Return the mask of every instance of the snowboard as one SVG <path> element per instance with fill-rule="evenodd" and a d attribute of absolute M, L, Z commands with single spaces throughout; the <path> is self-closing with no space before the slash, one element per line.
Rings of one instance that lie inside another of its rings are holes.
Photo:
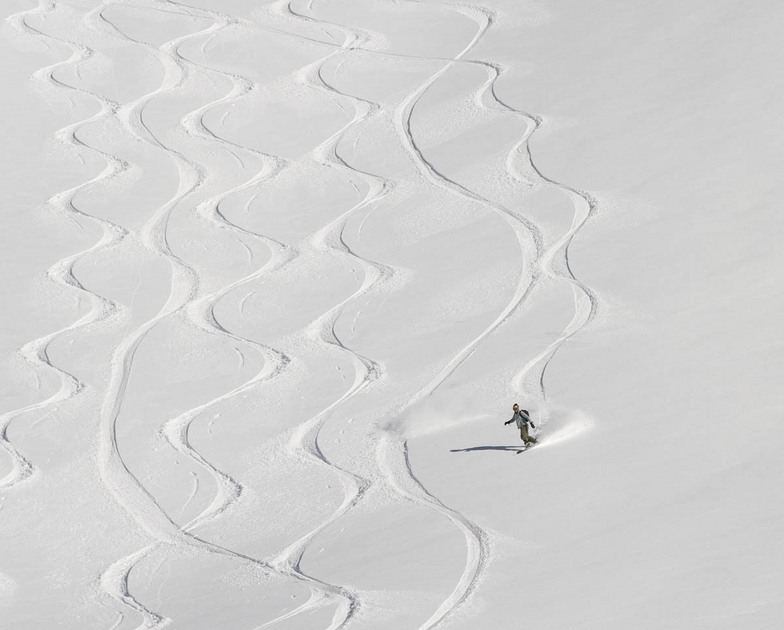
<path fill-rule="evenodd" d="M 539 442 L 531 444 L 528 444 L 524 447 L 521 449 L 516 451 L 516 454 L 519 454 L 531 449 L 531 448 L 535 447 L 538 443 Z"/>

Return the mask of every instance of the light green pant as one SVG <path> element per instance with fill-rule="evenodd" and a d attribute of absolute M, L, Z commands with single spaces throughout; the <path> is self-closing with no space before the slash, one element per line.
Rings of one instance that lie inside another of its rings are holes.
<path fill-rule="evenodd" d="M 527 424 L 522 426 L 521 431 L 521 438 L 525 444 L 533 443 L 537 442 L 536 438 L 529 436 Z"/>

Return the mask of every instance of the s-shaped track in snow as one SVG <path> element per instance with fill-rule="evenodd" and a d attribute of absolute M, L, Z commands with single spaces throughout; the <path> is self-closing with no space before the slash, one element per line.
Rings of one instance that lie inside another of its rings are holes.
<path fill-rule="evenodd" d="M 494 19 L 493 13 L 486 8 L 442 3 L 446 7 L 468 16 L 477 23 L 477 32 L 463 50 L 409 94 L 396 109 L 395 116 L 400 140 L 420 173 L 432 183 L 460 197 L 485 205 L 506 220 L 517 237 L 526 264 L 512 299 L 492 323 L 454 356 L 431 381 L 386 415 L 392 418 L 431 395 L 470 357 L 480 344 L 520 308 L 543 277 L 564 278 L 574 289 L 575 313 L 571 321 L 555 341 L 523 367 L 514 384 L 535 392 L 528 384 L 533 373 L 539 386 L 539 396 L 545 398 L 544 375 L 547 366 L 559 348 L 594 318 L 598 303 L 596 295 L 574 276 L 568 262 L 568 248 L 575 236 L 597 209 L 596 200 L 587 193 L 558 183 L 544 176 L 535 165 L 528 140 L 542 123 L 542 119 L 507 105 L 496 95 L 495 84 L 505 70 L 501 65 L 490 61 L 466 60 L 466 56 L 486 34 Z M 488 72 L 488 81 L 477 91 L 475 101 L 482 106 L 516 114 L 526 121 L 526 132 L 510 153 L 506 162 L 508 172 L 519 181 L 531 181 L 540 186 L 551 186 L 566 192 L 573 200 L 576 214 L 571 229 L 554 244 L 545 247 L 541 229 L 534 222 L 444 175 L 425 157 L 414 136 L 411 123 L 414 110 L 426 92 L 458 63 L 482 65 Z M 476 589 L 485 569 L 489 554 L 488 533 L 464 515 L 444 505 L 420 483 L 411 467 L 406 440 L 389 430 L 378 443 L 378 462 L 390 485 L 402 496 L 418 504 L 434 509 L 452 521 L 465 534 L 467 557 L 463 574 L 451 594 L 419 629 L 426 630 L 435 627 L 454 613 Z M 523 150 L 527 157 L 526 178 L 514 168 L 513 155 Z"/>
<path fill-rule="evenodd" d="M 394 181 L 354 168 L 339 155 L 338 146 L 348 131 L 378 113 L 378 106 L 330 87 L 321 71 L 330 54 L 302 69 L 301 78 L 311 86 L 353 101 L 356 116 L 316 149 L 315 160 L 342 169 L 365 182 L 369 191 L 360 201 L 316 233 L 304 246 L 325 254 L 357 259 L 366 276 L 359 289 L 314 320 L 302 334 L 318 343 L 354 357 L 355 383 L 340 397 L 291 433 L 290 455 L 319 461 L 338 473 L 346 486 L 345 500 L 327 520 L 267 561 L 258 561 L 195 537 L 192 528 L 223 513 L 237 498 L 242 485 L 207 461 L 189 444 L 188 429 L 192 420 L 209 406 L 236 395 L 273 376 L 286 365 L 286 357 L 223 328 L 214 317 L 215 304 L 231 290 L 285 264 L 296 252 L 257 234 L 274 253 L 272 263 L 211 293 L 199 294 L 199 278 L 192 266 L 172 253 L 166 238 L 167 221 L 174 206 L 199 189 L 205 177 L 199 166 L 186 155 L 162 143 L 145 124 L 143 109 L 154 96 L 178 87 L 186 71 L 196 65 L 180 56 L 179 45 L 190 37 L 213 35 L 231 21 L 225 15 L 176 3 L 106 3 L 89 14 L 101 19 L 101 9 L 112 4 L 141 4 L 149 8 L 180 7 L 214 22 L 196 33 L 172 40 L 153 51 L 165 69 L 161 87 L 123 108 L 107 102 L 99 115 L 116 116 L 134 137 L 168 154 L 180 170 L 180 186 L 175 196 L 158 209 L 139 234 L 149 250 L 171 262 L 173 291 L 160 313 L 123 340 L 115 353 L 111 386 L 102 411 L 102 473 L 109 488 L 157 542 L 115 562 L 105 573 L 100 583 L 108 593 L 142 616 L 145 629 L 166 624 L 166 619 L 138 602 L 127 590 L 130 570 L 157 546 L 189 547 L 249 562 L 278 575 L 283 574 L 306 582 L 314 592 L 310 602 L 270 622 L 275 623 L 319 605 L 319 593 L 339 605 L 331 629 L 351 625 L 359 601 L 349 589 L 320 582 L 303 574 L 299 562 L 315 535 L 337 520 L 348 516 L 371 484 L 385 485 L 401 498 L 439 513 L 452 522 L 465 536 L 467 552 L 463 573 L 451 593 L 419 628 L 434 628 L 458 612 L 479 586 L 490 558 L 489 534 L 463 514 L 445 505 L 420 483 L 410 461 L 406 439 L 392 430 L 381 431 L 376 448 L 377 477 L 365 478 L 328 461 L 318 443 L 321 427 L 336 408 L 383 377 L 383 366 L 355 352 L 338 337 L 334 326 L 346 305 L 394 276 L 392 268 L 356 255 L 342 233 L 349 215 L 376 201 L 394 187 Z M 523 367 L 512 385 L 545 398 L 544 371 L 560 347 L 594 318 L 598 302 L 593 292 L 575 277 L 569 264 L 568 247 L 596 209 L 596 201 L 586 193 L 548 179 L 535 167 L 528 140 L 541 124 L 539 118 L 508 106 L 496 95 L 495 86 L 505 69 L 495 62 L 467 58 L 490 29 L 495 17 L 488 9 L 444 2 L 440 5 L 473 19 L 478 29 L 469 43 L 453 58 L 402 55 L 363 48 L 357 30 L 342 26 L 347 35 L 345 43 L 317 42 L 349 55 L 352 50 L 365 54 L 444 62 L 442 67 L 404 97 L 393 113 L 396 135 L 421 180 L 459 198 L 487 207 L 506 221 L 518 241 L 524 262 L 514 294 L 489 326 L 453 354 L 421 388 L 378 416 L 377 421 L 388 421 L 430 396 L 466 362 L 480 345 L 524 305 L 536 285 L 545 277 L 561 278 L 574 288 L 575 315 L 556 340 Z M 151 328 L 176 312 L 185 313 L 189 320 L 207 333 L 249 345 L 269 357 L 264 371 L 215 399 L 167 421 L 162 430 L 172 446 L 205 468 L 216 480 L 220 492 L 204 511 L 184 527 L 174 522 L 122 462 L 117 444 L 116 421 L 137 349 Z M 526 132 L 508 155 L 507 172 L 518 180 L 561 189 L 575 202 L 573 227 L 555 243 L 547 245 L 536 222 L 442 173 L 425 155 L 411 127 L 414 113 L 425 94 L 457 64 L 472 64 L 485 68 L 489 78 L 475 93 L 475 101 L 487 109 L 515 114 L 526 123 Z M 189 136 L 216 143 L 232 153 L 240 163 L 248 147 L 233 145 L 210 131 L 203 121 L 208 109 L 240 98 L 254 87 L 243 78 L 222 73 L 234 83 L 231 93 L 192 112 L 181 121 Z M 270 163 L 254 177 L 199 204 L 200 215 L 238 234 L 243 230 L 228 223 L 219 210 L 223 198 L 275 175 L 275 159 L 257 152 L 253 157 Z M 69 327 L 34 342 L 39 363 L 48 363 L 44 350 L 49 341 L 66 330 L 102 321 L 112 310 L 111 302 L 95 295 L 92 313 Z M 80 256 L 112 245 L 123 233 L 105 224 L 105 236 L 94 247 L 60 263 L 66 272 Z M 80 385 L 62 373 L 63 386 L 57 396 L 37 404 L 42 407 L 74 395 Z M 13 458 L 17 454 L 6 438 L 6 429 L 12 418 L 41 407 L 30 407 L 10 413 L 0 423 L 2 444 Z M 108 166 L 99 178 L 111 178 L 123 165 L 106 154 Z M 68 205 L 77 188 L 55 197 L 61 208 L 78 211 Z M 28 469 L 23 459 L 17 459 L 13 482 L 22 478 Z M 74 57 L 65 63 L 78 64 L 86 50 L 74 44 Z M 526 159 L 521 172 L 515 168 L 515 159 L 521 155 Z M 76 141 L 76 130 L 82 122 L 65 131 Z M 290 14 L 310 19 L 287 4 Z M 64 273 L 62 282 L 75 286 Z"/>
<path fill-rule="evenodd" d="M 49 355 L 50 344 L 69 332 L 83 330 L 99 325 L 109 325 L 121 316 L 121 306 L 85 287 L 74 274 L 74 267 L 81 259 L 116 245 L 128 233 L 122 227 L 107 220 L 89 215 L 81 211 L 74 200 L 80 191 L 99 182 L 113 178 L 127 169 L 129 165 L 117 156 L 88 145 L 79 138 L 78 132 L 82 127 L 115 114 L 117 104 L 85 89 L 73 87 L 57 78 L 56 73 L 60 68 L 77 67 L 93 57 L 95 51 L 80 43 L 55 37 L 30 24 L 30 17 L 51 14 L 56 10 L 56 2 L 40 0 L 36 7 L 10 16 L 5 20 L 19 32 L 47 43 L 50 39 L 64 45 L 71 50 L 71 55 L 66 59 L 42 68 L 32 75 L 33 82 L 67 93 L 76 93 L 90 97 L 99 102 L 99 110 L 88 118 L 68 125 L 58 130 L 55 135 L 59 141 L 77 152 L 86 151 L 97 155 L 107 163 L 103 170 L 93 177 L 77 185 L 55 194 L 47 201 L 47 205 L 62 213 L 83 230 L 82 221 L 97 225 L 102 233 L 101 238 L 87 249 L 61 259 L 47 271 L 47 276 L 54 284 L 74 289 L 88 297 L 91 303 L 90 310 L 73 323 L 27 343 L 20 350 L 21 357 L 36 370 L 43 369 L 53 371 L 60 379 L 60 388 L 45 399 L 0 415 L 0 445 L 11 459 L 12 468 L 0 482 L 0 488 L 9 488 L 32 476 L 36 470 L 34 464 L 21 454 L 8 438 L 8 430 L 15 418 L 55 406 L 74 397 L 84 389 L 84 385 L 76 376 L 65 371 L 53 363 Z"/>

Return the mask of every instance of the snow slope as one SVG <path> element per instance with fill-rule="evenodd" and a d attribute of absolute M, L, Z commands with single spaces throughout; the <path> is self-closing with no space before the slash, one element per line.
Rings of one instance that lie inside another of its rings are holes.
<path fill-rule="evenodd" d="M 3 383 L 0 415 L 0 628 L 247 628 L 778 628 L 784 615 L 784 462 L 781 458 L 784 356 L 776 313 L 784 303 L 781 252 L 782 87 L 775 75 L 784 10 L 774 2 L 530 2 L 485 0 L 484 5 L 406 0 L 172 1 L 8 0 L 4 5 L 0 60 L 6 145 L 2 155 L 4 324 L 0 337 Z M 517 456 L 517 431 L 504 425 L 514 401 L 532 411 L 541 445 Z"/>

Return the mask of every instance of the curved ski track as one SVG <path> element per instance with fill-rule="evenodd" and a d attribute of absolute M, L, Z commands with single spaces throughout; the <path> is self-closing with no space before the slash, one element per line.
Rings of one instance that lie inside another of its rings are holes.
<path fill-rule="evenodd" d="M 322 316 L 307 331 L 308 335 L 321 338 L 321 342 L 350 352 L 356 363 L 357 378 L 350 390 L 294 434 L 290 447 L 325 464 L 357 485 L 331 522 L 357 501 L 366 483 L 328 463 L 316 444 L 317 429 L 332 409 L 362 389 L 376 377 L 378 366 L 345 348 L 334 333 L 334 321 L 345 304 L 375 285 L 379 278 L 392 275 L 388 268 L 359 259 L 371 270 L 362 286 L 351 296 Z M 259 382 L 275 375 L 289 359 L 280 356 L 278 368 L 260 374 L 223 395 L 170 420 L 162 427 L 162 431 L 172 446 L 210 471 L 217 479 L 222 490 L 201 514 L 180 529 L 183 534 L 220 515 L 238 498 L 241 491 L 240 484 L 205 460 L 188 442 L 188 430 L 193 420 L 209 407 L 249 389 Z M 290 546 L 271 563 L 264 562 L 263 566 L 308 583 L 313 593 L 310 601 L 299 608 L 298 612 L 338 599 L 345 603 L 338 605 L 332 627 L 342 627 L 357 609 L 356 597 L 343 588 L 327 584 L 305 575 L 300 571 L 297 549 L 305 546 L 304 538 Z M 270 262 L 259 270 L 210 294 L 194 299 L 195 288 L 191 288 L 188 299 L 163 317 L 183 307 L 191 319 L 207 332 L 222 334 L 233 340 L 261 348 L 259 344 L 232 334 L 219 325 L 213 314 L 215 304 L 231 290 L 281 266 L 300 252 L 285 254 L 287 249 L 276 242 L 278 250 Z M 104 575 L 102 584 L 114 597 L 143 615 L 145 625 L 154 627 L 166 622 L 161 616 L 145 608 L 127 592 L 127 578 L 134 566 L 157 548 L 157 543 L 115 563 Z M 235 82 L 229 94 L 190 113 L 183 118 L 182 125 L 189 134 L 226 145 L 232 144 L 214 134 L 204 123 L 204 114 L 220 104 L 236 100 L 253 88 L 249 80 L 209 68 Z M 220 202 L 232 194 L 255 185 L 272 175 L 263 172 L 240 185 L 200 204 L 198 213 L 219 225 L 249 235 L 247 231 L 228 222 L 220 212 Z M 145 324 L 121 349 L 127 367 L 121 371 L 116 394 L 108 398 L 115 403 L 107 415 L 113 424 L 116 420 L 135 349 L 146 334 L 162 317 Z M 181 69 L 186 64 L 198 66 L 179 55 L 178 47 L 187 39 L 213 33 L 237 20 L 217 13 L 176 4 L 215 21 L 215 25 L 197 33 L 173 40 L 162 47 Z M 335 227 L 344 223 L 349 214 L 367 205 L 384 194 L 385 188 L 383 184 L 371 186 L 364 199 L 317 233 L 311 241 L 312 248 L 329 250 L 338 249 L 327 244 Z M 331 144 L 337 144 L 347 129 L 362 121 L 367 116 L 358 114 L 348 125 L 322 144 L 318 151 L 328 151 Z M 197 166 L 155 139 L 151 131 L 145 128 L 153 143 L 177 156 L 179 163 L 198 172 Z M 138 488 L 126 485 L 124 494 L 141 490 L 153 504 L 154 500 L 137 481 Z M 158 238 L 158 251 L 171 259 L 175 256 L 161 245 L 165 240 Z M 170 202 L 171 206 L 198 187 L 199 182 Z M 194 271 L 178 258 L 177 263 L 192 279 Z M 178 82 L 144 97 L 145 103 L 157 94 L 180 84 Z M 107 460 L 111 462 L 120 456 L 115 443 Z M 137 105 L 134 114 L 139 124 L 143 125 L 141 114 L 143 105 Z M 310 539 L 329 523 L 325 523 L 305 538 Z M 347 255 L 357 258 L 339 238 Z M 135 44 L 144 45 L 113 29 Z M 233 145 L 241 150 L 257 153 L 248 148 Z M 341 163 L 333 149 L 335 165 Z M 332 54 L 314 64 L 320 66 Z M 325 155 L 321 158 L 326 163 L 330 158 Z M 283 162 L 275 162 L 279 171 Z M 242 159 L 231 151 L 240 164 Z M 108 22 L 99 10 L 102 21 Z M 272 239 L 260 238 L 269 244 Z M 159 57 L 163 65 L 168 60 Z M 164 512 L 156 505 L 156 511 Z"/>
<path fill-rule="evenodd" d="M 74 42 L 53 37 L 27 23 L 28 16 L 55 11 L 54 1 L 39 0 L 38 5 L 28 10 L 9 16 L 6 21 L 22 33 L 44 41 L 51 40 L 63 44 L 73 52 L 69 58 L 42 68 L 35 72 L 31 79 L 43 85 L 87 95 L 97 100 L 100 106 L 99 112 L 86 119 L 66 126 L 56 132 L 55 137 L 66 146 L 87 150 L 100 156 L 106 163 L 105 168 L 95 177 L 54 195 L 47 201 L 47 205 L 71 219 L 80 229 L 84 229 L 79 219 L 98 225 L 102 232 L 101 238 L 89 248 L 60 260 L 47 270 L 47 277 L 55 284 L 76 289 L 91 300 L 90 311 L 71 324 L 27 343 L 20 350 L 21 357 L 35 370 L 46 369 L 55 372 L 60 380 L 60 388 L 46 399 L 3 414 L 0 418 L 0 444 L 12 460 L 12 469 L 0 482 L 0 488 L 11 488 L 35 473 L 35 466 L 18 451 L 7 437 L 8 430 L 14 419 L 25 414 L 55 406 L 76 396 L 85 386 L 78 378 L 53 364 L 49 357 L 49 346 L 56 339 L 67 333 L 102 323 L 107 323 L 120 316 L 122 309 L 115 303 L 85 288 L 73 273 L 74 266 L 82 258 L 111 247 L 120 241 L 127 233 L 123 228 L 108 221 L 82 213 L 74 203 L 74 199 L 79 191 L 100 181 L 112 178 L 126 169 L 129 165 L 118 157 L 85 144 L 77 136 L 78 129 L 116 112 L 117 104 L 86 90 L 69 86 L 56 78 L 55 73 L 60 68 L 79 65 L 92 57 L 94 52 L 91 48 Z"/>
<path fill-rule="evenodd" d="M 562 334 L 539 355 L 526 364 L 515 381 L 525 384 L 525 378 L 541 362 L 538 379 L 541 398 L 545 396 L 544 375 L 547 365 L 559 348 L 594 317 L 598 302 L 595 294 L 574 276 L 568 264 L 568 247 L 576 234 L 595 211 L 597 203 L 590 195 L 544 177 L 534 164 L 529 145 L 530 136 L 541 124 L 541 119 L 511 107 L 498 98 L 495 91 L 495 84 L 504 72 L 503 67 L 493 62 L 470 60 L 466 62 L 486 67 L 489 76 L 487 81 L 476 93 L 475 100 L 478 105 L 491 110 L 484 102 L 488 94 L 498 109 L 516 114 L 526 121 L 527 130 L 508 156 L 507 171 L 520 182 L 554 186 L 568 193 L 578 205 L 584 205 L 586 209 L 582 217 L 576 215 L 571 230 L 554 244 L 544 249 L 541 229 L 525 216 L 516 213 L 449 178 L 438 171 L 425 157 L 416 142 L 411 127 L 414 108 L 428 90 L 478 44 L 492 24 L 493 14 L 486 8 L 442 3 L 447 7 L 473 19 L 479 25 L 475 36 L 462 51 L 407 96 L 396 110 L 396 121 L 401 140 L 419 171 L 430 182 L 458 196 L 480 203 L 493 210 L 506 220 L 518 238 L 524 258 L 529 255 L 527 278 L 524 271 L 513 297 L 494 322 L 453 357 L 430 382 L 404 402 L 386 413 L 385 417 L 393 417 L 430 395 L 463 363 L 468 359 L 482 341 L 513 315 L 529 296 L 542 277 L 547 276 L 565 278 L 575 289 L 575 315 Z M 419 629 L 433 628 L 450 615 L 468 598 L 477 586 L 489 557 L 489 534 L 463 515 L 449 508 L 427 491 L 417 479 L 409 464 L 407 442 L 388 430 L 378 442 L 377 456 L 380 470 L 384 472 L 389 485 L 403 497 L 413 502 L 435 510 L 451 520 L 466 537 L 467 559 L 463 574 L 452 593 Z M 513 157 L 523 146 L 528 159 L 528 169 L 533 177 L 527 178 L 513 169 Z M 408 58 L 432 61 L 432 57 L 407 55 Z"/>
<path fill-rule="evenodd" d="M 389 419 L 430 395 L 471 356 L 478 346 L 520 308 L 543 277 L 558 277 L 574 287 L 575 315 L 559 337 L 524 366 L 512 385 L 545 398 L 544 373 L 559 348 L 594 318 L 598 303 L 596 295 L 572 274 L 567 250 L 576 235 L 596 210 L 596 200 L 586 193 L 546 178 L 535 166 L 528 141 L 543 121 L 504 103 L 494 89 L 505 68 L 491 61 L 465 59 L 492 26 L 493 13 L 481 7 L 442 3 L 447 8 L 471 18 L 478 25 L 475 36 L 454 59 L 405 55 L 361 48 L 368 38 L 362 31 L 305 15 L 284 0 L 270 6 L 281 16 L 328 25 L 344 32 L 344 43 L 326 42 L 290 32 L 286 34 L 334 48 L 332 52 L 298 71 L 300 81 L 334 98 L 352 102 L 355 117 L 312 151 L 312 160 L 362 180 L 368 190 L 362 199 L 295 248 L 230 223 L 220 211 L 222 200 L 274 177 L 288 162 L 218 137 L 204 122 L 204 115 L 213 108 L 236 101 L 256 88 L 252 80 L 184 59 L 178 48 L 189 39 L 214 35 L 231 24 L 286 33 L 280 29 L 180 3 L 123 0 L 101 4 L 84 16 L 87 27 L 145 48 L 156 56 L 166 72 L 159 88 L 122 107 L 86 90 L 69 86 L 55 79 L 56 68 L 83 63 L 93 52 L 82 44 L 55 39 L 73 49 L 71 58 L 40 70 L 36 78 L 60 89 L 74 90 L 94 97 L 102 107 L 96 115 L 57 132 L 62 141 L 97 152 L 108 163 L 102 174 L 51 198 L 50 204 L 65 212 L 99 224 L 104 234 L 94 246 L 58 262 L 48 273 L 54 282 L 77 288 L 90 297 L 93 307 L 75 323 L 26 344 L 21 353 L 34 365 L 56 371 L 61 380 L 60 390 L 45 400 L 0 416 L 0 443 L 14 461 L 14 470 L 0 485 L 11 486 L 31 474 L 33 467 L 7 440 L 7 429 L 13 419 L 75 396 L 83 386 L 77 378 L 52 365 L 47 354 L 48 345 L 63 334 L 120 316 L 123 308 L 83 287 L 71 272 L 77 260 L 115 244 L 127 234 L 123 228 L 80 212 L 72 203 L 77 191 L 128 168 L 122 160 L 78 141 L 77 129 L 105 116 L 116 116 L 133 136 L 168 154 L 180 171 L 179 191 L 153 214 L 138 235 L 148 251 L 169 261 L 172 271 L 171 294 L 160 312 L 125 338 L 115 350 L 110 386 L 101 412 L 101 474 L 107 487 L 155 542 L 114 563 L 99 577 L 102 590 L 142 617 L 142 629 L 160 628 L 169 621 L 136 600 L 128 591 L 128 578 L 135 565 L 158 549 L 190 547 L 253 564 L 264 571 L 302 581 L 312 589 L 309 602 L 257 628 L 269 626 L 316 607 L 334 603 L 336 609 L 330 629 L 342 628 L 352 621 L 361 603 L 357 593 L 303 574 L 299 563 L 314 537 L 356 507 L 371 485 L 379 482 L 404 499 L 433 510 L 452 521 L 466 538 L 467 556 L 463 574 L 450 595 L 419 629 L 433 628 L 455 613 L 477 588 L 489 560 L 489 533 L 427 491 L 410 466 L 407 441 L 390 430 L 382 430 L 377 443 L 378 475 L 368 479 L 328 461 L 318 444 L 320 431 L 335 409 L 384 376 L 381 366 L 342 344 L 334 328 L 346 305 L 375 288 L 391 284 L 398 272 L 387 266 L 358 256 L 343 239 L 347 218 L 381 199 L 393 189 L 395 182 L 354 168 L 339 155 L 339 144 L 349 131 L 380 112 L 380 105 L 336 90 L 324 80 L 321 70 L 331 57 L 348 51 L 442 62 L 446 64 L 408 95 L 394 111 L 398 137 L 423 180 L 461 198 L 485 205 L 506 220 L 518 239 L 525 262 L 516 291 L 504 309 L 484 331 L 460 350 L 426 385 L 377 419 Z M 209 462 L 191 446 L 187 435 L 192 422 L 207 409 L 278 375 L 290 360 L 278 351 L 224 329 L 213 315 L 216 304 L 229 292 L 287 264 L 295 258 L 319 252 L 361 264 L 365 276 L 360 288 L 312 322 L 302 333 L 303 341 L 348 354 L 355 366 L 354 383 L 338 399 L 290 432 L 286 448 L 290 456 L 315 462 L 338 474 L 344 485 L 344 501 L 324 522 L 268 560 L 257 560 L 198 538 L 192 531 L 225 512 L 241 496 L 242 484 Z M 210 505 L 188 523 L 179 526 L 124 464 L 117 443 L 116 425 L 137 348 L 156 324 L 179 312 L 204 332 L 253 349 L 265 357 L 265 367 L 254 377 L 218 397 L 168 420 L 160 430 L 174 449 L 194 460 L 215 479 L 219 490 Z M 485 67 L 489 79 L 474 94 L 478 106 L 517 115 L 526 123 L 526 130 L 507 158 L 507 172 L 524 185 L 556 187 L 570 196 L 576 206 L 572 228 L 554 244 L 545 247 L 541 230 L 533 221 L 443 175 L 423 154 L 410 128 L 414 110 L 429 89 L 460 62 Z M 244 182 L 199 203 L 198 214 L 218 229 L 228 229 L 238 237 L 258 238 L 273 254 L 263 267 L 212 292 L 199 295 L 199 271 L 171 251 L 166 236 L 168 220 L 175 207 L 203 185 L 206 173 L 193 159 L 160 141 L 144 123 L 143 110 L 154 97 L 181 86 L 191 71 L 214 73 L 232 82 L 230 93 L 189 113 L 181 120 L 182 129 L 192 138 L 222 146 L 242 166 L 244 153 L 262 164 L 258 173 Z M 209 27 L 174 39 L 157 48 L 123 34 L 102 13 L 113 4 L 176 12 L 213 21 Z M 25 15 L 55 10 L 55 1 L 39 0 L 38 7 L 11 17 L 19 29 L 39 38 L 51 37 L 27 25 Z M 516 155 L 525 154 L 525 173 L 514 168 Z M 120 612 L 115 628 L 123 623 L 124 614 Z"/>
<path fill-rule="evenodd" d="M 63 210 L 98 223 L 104 230 L 103 238 L 90 248 L 60 261 L 50 269 L 48 276 L 57 283 L 77 287 L 93 299 L 93 310 L 72 325 L 29 343 L 23 349 L 23 356 L 32 362 L 33 358 L 53 369 L 61 376 L 61 390 L 46 400 L 4 415 L 1 426 L 4 447 L 14 459 L 14 470 L 3 482 L 10 486 L 32 473 L 32 467 L 5 438 L 8 425 L 15 416 L 51 405 L 74 396 L 83 386 L 77 378 L 52 365 L 48 358 L 47 347 L 52 340 L 67 332 L 107 318 L 107 314 L 120 309 L 114 303 L 84 288 L 72 273 L 75 263 L 83 257 L 114 244 L 128 232 L 110 222 L 81 213 L 72 202 L 76 193 L 86 186 L 115 175 L 128 166 L 122 160 L 83 143 L 77 137 L 77 129 L 105 116 L 114 115 L 123 122 L 130 133 L 165 151 L 177 162 L 181 178 L 180 188 L 175 197 L 157 211 L 141 231 L 141 238 L 148 249 L 170 260 L 175 279 L 169 299 L 160 313 L 124 340 L 114 353 L 111 386 L 102 411 L 101 434 L 101 472 L 107 486 L 141 525 L 157 538 L 158 542 L 114 563 L 100 578 L 100 584 L 106 592 L 141 615 L 143 628 L 156 628 L 168 621 L 142 605 L 127 592 L 127 579 L 133 566 L 162 542 L 184 544 L 266 567 L 259 561 L 200 540 L 176 525 L 126 467 L 118 451 L 115 426 L 136 349 L 152 327 L 184 306 L 196 290 L 197 280 L 192 268 L 172 253 L 166 240 L 166 223 L 174 206 L 201 185 L 204 176 L 198 166 L 159 141 L 143 121 L 142 109 L 153 97 L 180 84 L 184 78 L 173 56 L 168 56 L 164 46 L 159 58 L 166 72 L 161 88 L 128 105 L 121 107 L 94 93 L 67 85 L 53 76 L 56 69 L 65 65 L 76 65 L 93 55 L 93 51 L 84 45 L 53 37 L 28 25 L 25 15 L 43 11 L 44 7 L 55 10 L 55 2 L 41 2 L 37 8 L 18 14 L 10 19 L 25 31 L 37 36 L 55 40 L 71 47 L 74 52 L 70 58 L 42 69 L 34 75 L 62 89 L 74 90 L 94 97 L 101 105 L 100 111 L 90 118 L 63 128 L 56 134 L 62 141 L 90 149 L 106 159 L 107 167 L 101 174 L 82 184 L 53 196 L 49 203 Z M 87 13 L 85 21 L 100 14 L 108 5 L 104 4 Z M 200 459 L 201 463 L 230 485 L 230 479 Z M 267 369 L 253 379 L 254 383 L 272 375 L 276 369 Z M 189 37 L 200 35 L 204 31 L 170 41 L 171 47 Z M 208 331 L 231 335 L 216 325 Z M 248 187 L 268 175 L 263 171 Z"/>
<path fill-rule="evenodd" d="M 138 563 L 165 543 L 175 548 L 184 544 L 253 564 L 271 573 L 281 574 L 267 563 L 199 539 L 191 532 L 198 526 L 221 515 L 240 497 L 241 484 L 210 463 L 189 444 L 188 431 L 193 420 L 209 407 L 251 389 L 259 383 L 275 377 L 290 360 L 278 352 L 226 330 L 215 320 L 214 307 L 221 298 L 234 289 L 283 265 L 298 254 L 290 248 L 267 237 L 252 233 L 229 222 L 220 212 L 220 201 L 244 189 L 250 188 L 275 175 L 283 165 L 283 161 L 222 139 L 209 130 L 203 120 L 204 113 L 220 104 L 237 100 L 253 89 L 252 81 L 223 72 L 219 73 L 231 79 L 233 87 L 229 94 L 190 113 L 183 118 L 181 126 L 190 136 L 223 144 L 239 163 L 243 163 L 232 147 L 252 154 L 265 165 L 258 173 L 241 184 L 199 204 L 198 213 L 218 227 L 232 230 L 237 234 L 257 238 L 266 244 L 272 253 L 271 259 L 258 270 L 211 293 L 198 297 L 198 272 L 171 252 L 166 239 L 166 222 L 175 205 L 197 189 L 205 179 L 202 169 L 183 154 L 163 144 L 143 123 L 142 112 L 145 104 L 157 95 L 181 85 L 190 68 L 206 70 L 182 57 L 179 52 L 180 45 L 189 39 L 212 34 L 232 23 L 230 19 L 210 12 L 195 10 L 201 15 L 213 19 L 213 24 L 205 29 L 171 40 L 159 48 L 134 40 L 110 23 L 100 9 L 96 12 L 101 24 L 108 24 L 121 38 L 152 51 L 166 70 L 163 85 L 127 108 L 127 117 L 143 128 L 148 142 L 168 152 L 175 160 L 181 172 L 181 185 L 177 195 L 156 214 L 143 231 L 148 247 L 171 260 L 175 277 L 179 273 L 179 281 L 172 282 L 172 295 L 161 313 L 134 333 L 118 348 L 117 363 L 122 359 L 123 368 L 118 371 L 116 391 L 106 399 L 106 427 L 112 436 L 105 454 L 105 472 L 110 487 L 137 521 L 158 539 L 156 543 L 118 561 L 105 571 L 101 580 L 102 589 L 143 616 L 143 627 L 156 628 L 168 622 L 162 616 L 148 609 L 127 592 L 128 575 Z M 267 358 L 264 368 L 251 379 L 220 396 L 167 421 L 161 428 L 161 432 L 173 447 L 203 467 L 217 480 L 218 492 L 211 504 L 187 524 L 179 526 L 158 506 L 154 499 L 122 464 L 113 434 L 135 350 L 144 337 L 157 323 L 181 310 L 186 313 L 190 321 L 204 331 L 256 349 Z M 178 299 L 174 294 L 178 289 L 185 294 Z M 183 186 L 183 181 L 189 173 L 191 181 Z M 162 10 L 154 5 L 151 10 Z M 195 15 L 189 11 L 183 15 Z"/>

